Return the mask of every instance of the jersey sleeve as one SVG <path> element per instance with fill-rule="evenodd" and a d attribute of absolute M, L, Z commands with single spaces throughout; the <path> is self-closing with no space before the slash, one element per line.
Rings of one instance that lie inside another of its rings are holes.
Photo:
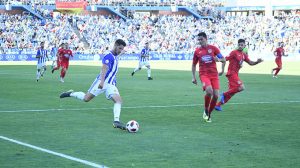
<path fill-rule="evenodd" d="M 41 55 L 40 50 L 40 48 L 37 52 L 36 56 L 40 56 Z"/>
<path fill-rule="evenodd" d="M 248 55 L 246 54 L 244 54 L 244 61 L 248 63 L 250 63 L 250 60 Z"/>
<path fill-rule="evenodd" d="M 142 49 L 141 54 L 141 55 L 145 55 L 145 49 Z"/>
<path fill-rule="evenodd" d="M 109 54 L 105 56 L 104 57 L 102 60 L 102 64 L 105 65 L 103 64 L 107 65 L 111 64 L 113 61 L 113 57 Z"/>
<path fill-rule="evenodd" d="M 231 53 L 229 54 L 230 55 L 225 57 L 226 61 L 233 59 L 235 55 L 235 51 L 231 51 Z"/>
<path fill-rule="evenodd" d="M 193 65 L 196 65 L 199 61 L 199 59 L 196 53 L 197 52 L 197 48 L 194 53 L 193 60 Z"/>
<path fill-rule="evenodd" d="M 221 54 L 220 50 L 215 46 L 213 46 L 213 50 L 215 55 L 217 56 L 217 55 Z"/>

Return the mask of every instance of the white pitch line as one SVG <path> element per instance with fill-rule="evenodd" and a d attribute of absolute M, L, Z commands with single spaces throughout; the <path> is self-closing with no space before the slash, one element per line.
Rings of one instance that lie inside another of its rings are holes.
<path fill-rule="evenodd" d="M 99 168 L 107 168 L 106 166 L 97 164 L 92 162 L 77 158 L 60 153 L 56 152 L 46 149 L 42 148 L 32 145 L 25 143 L 12 139 L 2 136 L 0 136 L 0 140 L 1 139 L 8 141 L 24 146 L 40 151 L 48 153 L 54 155 L 71 160 L 82 163 L 83 164 L 94 167 Z"/>
<path fill-rule="evenodd" d="M 25 110 L 6 110 L 0 111 L 0 113 L 8 113 L 27 112 L 40 112 L 59 111 L 75 111 L 94 110 L 109 110 L 113 108 L 111 107 L 104 107 L 102 108 L 79 108 L 73 109 L 75 108 L 69 109 L 43 109 Z M 182 107 L 191 107 L 200 106 L 204 104 L 183 104 L 181 105 L 157 105 L 141 106 L 123 107 L 121 108 L 126 109 L 131 109 L 148 108 L 163 108 Z M 293 101 L 281 101 L 263 102 L 249 102 L 244 103 L 242 102 L 232 103 L 228 103 L 226 104 L 233 105 L 238 105 L 257 104 L 271 104 L 290 103 L 300 103 L 300 100 L 297 100 Z"/>

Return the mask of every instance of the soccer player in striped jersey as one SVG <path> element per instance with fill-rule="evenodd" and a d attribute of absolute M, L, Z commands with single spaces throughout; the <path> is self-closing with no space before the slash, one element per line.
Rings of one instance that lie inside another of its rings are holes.
<path fill-rule="evenodd" d="M 118 70 L 118 62 L 119 58 L 118 55 L 120 55 L 124 49 L 126 45 L 126 43 L 121 39 L 119 39 L 115 41 L 112 51 L 105 55 L 103 59 L 102 60 L 102 68 L 100 73 L 99 73 L 89 89 L 87 93 L 81 92 L 75 92 L 72 90 L 70 90 L 61 94 L 60 97 L 61 98 L 69 97 L 73 97 L 82 101 L 87 102 L 88 102 L 100 94 L 104 93 L 106 94 L 106 98 L 112 100 L 114 103 L 113 112 L 114 116 L 113 127 L 118 128 L 124 130 L 126 130 L 126 126 L 120 122 L 120 116 L 122 100 L 117 87 L 116 86 L 116 77 Z"/>
<path fill-rule="evenodd" d="M 131 73 L 132 77 L 135 73 L 136 72 L 140 70 L 142 70 L 140 69 L 144 66 L 148 68 L 147 69 L 148 80 L 153 80 L 153 78 L 151 76 L 151 72 L 149 60 L 149 50 L 150 52 L 149 46 L 149 42 L 147 42 L 145 43 L 145 47 L 146 48 L 142 49 L 140 56 L 139 63 L 138 67 L 134 69 L 135 70 Z"/>
<path fill-rule="evenodd" d="M 38 83 L 39 80 L 41 76 L 42 78 L 46 70 L 46 61 L 49 60 L 47 53 L 47 51 L 48 50 L 44 49 L 44 42 L 42 42 L 41 41 L 40 46 L 37 52 L 36 57 L 38 60 L 37 64 L 37 68 L 36 79 Z"/>

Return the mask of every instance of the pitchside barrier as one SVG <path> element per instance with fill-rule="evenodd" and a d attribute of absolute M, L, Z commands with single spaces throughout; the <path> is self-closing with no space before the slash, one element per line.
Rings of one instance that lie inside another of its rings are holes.
<path fill-rule="evenodd" d="M 181 52 L 165 53 L 151 52 L 150 55 L 150 60 L 192 60 L 193 56 L 193 53 L 185 53 Z M 36 61 L 36 54 L 21 54 L 12 52 L 10 53 L 4 54 L 0 54 L 0 61 Z M 103 58 L 104 54 L 74 54 L 74 58 L 71 58 L 71 62 L 72 60 L 81 61 L 91 61 L 96 60 L 94 61 L 100 60 Z M 258 52 L 254 51 L 249 53 L 250 59 L 254 60 L 258 58 L 261 58 L 265 60 L 274 60 L 274 56 L 272 52 Z M 120 57 L 121 60 L 138 60 L 139 54 L 125 54 Z M 289 55 L 288 57 L 283 59 L 295 61 L 296 60 L 300 60 L 300 52 L 295 52 L 293 53 L 288 53 Z M 222 52 L 224 56 L 228 55 L 229 51 L 224 51 L 226 52 Z M 51 60 L 51 55 L 50 58 Z"/>

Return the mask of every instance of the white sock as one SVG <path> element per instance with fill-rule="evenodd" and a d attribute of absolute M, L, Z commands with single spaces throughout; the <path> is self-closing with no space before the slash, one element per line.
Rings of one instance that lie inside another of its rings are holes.
<path fill-rule="evenodd" d="M 151 77 L 151 69 L 149 67 L 147 70 L 148 77 Z"/>
<path fill-rule="evenodd" d="M 114 121 L 119 121 L 121 109 L 121 104 L 120 103 L 116 103 L 115 102 L 113 111 L 114 113 Z"/>
<path fill-rule="evenodd" d="M 40 77 L 40 71 L 37 71 L 36 75 L 36 79 L 39 79 Z"/>
<path fill-rule="evenodd" d="M 135 68 L 133 72 L 135 72 L 139 71 L 139 67 Z"/>
<path fill-rule="evenodd" d="M 84 99 L 85 93 L 83 92 L 72 92 L 70 95 L 70 96 L 83 101 Z"/>

